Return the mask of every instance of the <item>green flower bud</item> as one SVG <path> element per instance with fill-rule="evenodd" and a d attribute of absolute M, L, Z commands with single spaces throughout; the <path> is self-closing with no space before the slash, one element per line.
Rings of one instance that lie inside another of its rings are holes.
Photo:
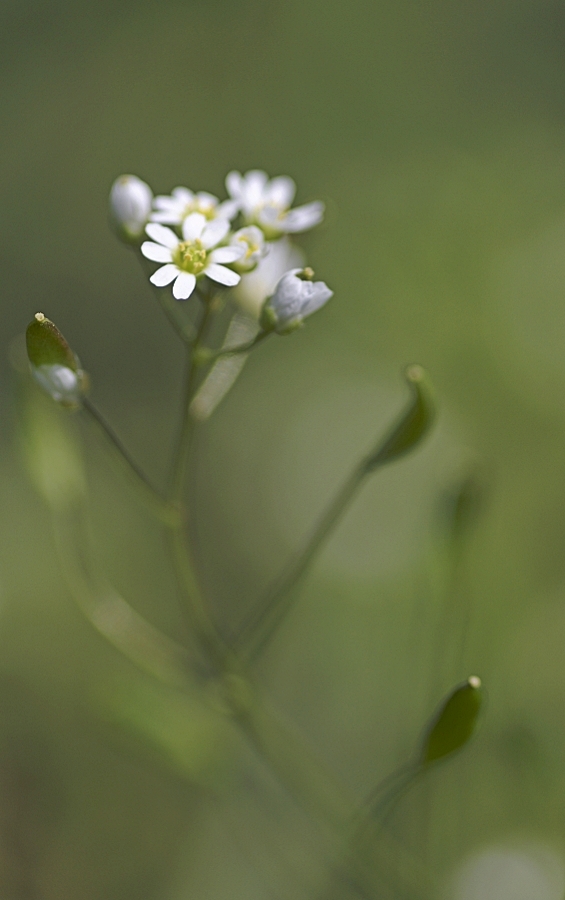
<path fill-rule="evenodd" d="M 423 369 L 418 365 L 409 366 L 405 373 L 406 380 L 413 392 L 413 399 L 410 405 L 390 434 L 380 446 L 374 455 L 370 456 L 366 463 L 367 473 L 379 466 L 392 461 L 408 452 L 419 443 L 429 429 L 435 418 L 435 409 L 430 386 Z"/>
<path fill-rule="evenodd" d="M 61 333 L 54 324 L 41 313 L 37 313 L 27 329 L 26 334 L 27 351 L 32 374 L 36 381 L 55 401 L 68 408 L 78 408 L 87 387 L 87 377 L 80 367 L 80 362 Z"/>
<path fill-rule="evenodd" d="M 477 676 L 471 676 L 464 684 L 457 686 L 442 704 L 428 729 L 427 734 L 423 743 L 420 763 L 423 767 L 439 760 L 462 748 L 469 740 L 475 731 L 483 697 L 481 681 Z"/>

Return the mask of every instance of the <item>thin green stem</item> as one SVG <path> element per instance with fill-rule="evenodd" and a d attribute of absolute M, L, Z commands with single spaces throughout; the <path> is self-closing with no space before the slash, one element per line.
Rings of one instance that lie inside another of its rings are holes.
<path fill-rule="evenodd" d="M 376 786 L 370 793 L 356 814 L 355 819 L 361 824 L 366 817 L 378 817 L 381 806 L 386 806 L 390 798 L 396 795 L 403 787 L 407 779 L 411 780 L 418 769 L 418 765 L 410 762 L 391 773 L 380 782 Z"/>
<path fill-rule="evenodd" d="M 167 540 L 179 588 L 185 600 L 184 607 L 188 623 L 215 675 L 225 672 L 230 663 L 230 652 L 218 632 L 206 608 L 200 587 L 195 576 L 195 567 L 186 537 L 186 525 L 167 529 Z"/>
<path fill-rule="evenodd" d="M 296 588 L 310 564 L 337 524 L 367 476 L 388 463 L 404 455 L 416 446 L 429 429 L 434 417 L 434 407 L 423 370 L 418 366 L 410 366 L 406 371 L 405 375 L 412 392 L 412 400 L 397 422 L 372 452 L 362 459 L 339 491 L 311 534 L 303 549 L 293 563 L 275 583 L 267 595 L 245 621 L 234 643 L 237 649 L 246 649 L 247 656 L 251 661 L 261 653 L 296 600 Z"/>
<path fill-rule="evenodd" d="M 98 632 L 137 667 L 173 688 L 186 688 L 190 682 L 190 658 L 187 649 L 166 636 L 134 610 L 113 587 L 94 575 L 87 532 L 85 510 L 81 504 L 64 510 L 51 509 L 58 554 L 64 576 L 73 598 L 82 612 Z"/>
<path fill-rule="evenodd" d="M 176 443 L 173 453 L 168 495 L 171 502 L 177 504 L 181 502 L 189 456 L 194 432 L 195 421 L 190 413 L 190 404 L 197 385 L 199 368 L 198 361 L 198 354 L 210 323 L 212 314 L 212 304 L 206 297 L 195 339 L 187 355 L 181 405 L 182 403 L 181 420 Z"/>
<path fill-rule="evenodd" d="M 245 679 L 247 691 L 251 692 L 252 699 L 247 709 L 241 711 L 237 719 L 239 725 L 249 742 L 277 775 L 280 781 L 308 814 L 312 815 L 320 825 L 329 825 L 331 832 L 344 837 L 354 801 L 341 785 L 325 767 L 300 734 L 286 724 L 253 689 L 251 680 L 248 675 Z"/>
<path fill-rule="evenodd" d="M 225 347 L 216 351 L 212 351 L 207 348 L 202 348 L 202 358 L 204 362 L 209 363 L 214 362 L 223 357 L 249 353 L 258 345 L 274 333 L 271 331 L 260 331 L 254 338 L 242 344 L 231 347 Z"/>
<path fill-rule="evenodd" d="M 178 521 L 179 517 L 178 510 L 170 503 L 166 499 L 154 485 L 133 458 L 113 429 L 90 399 L 84 397 L 82 403 L 82 407 L 87 414 L 101 432 L 114 452 L 115 459 L 119 462 L 134 486 L 139 498 L 159 519 L 167 524 L 172 524 Z"/>
<path fill-rule="evenodd" d="M 171 299 L 170 292 L 161 290 L 151 284 L 160 305 L 186 349 L 185 372 L 181 403 L 181 418 L 172 457 L 167 494 L 167 504 L 179 512 L 175 521 L 167 522 L 166 536 L 180 593 L 184 599 L 183 610 L 189 624 L 209 662 L 216 671 L 223 671 L 229 651 L 224 644 L 208 614 L 195 574 L 195 567 L 187 537 L 188 528 L 186 508 L 183 501 L 184 488 L 194 430 L 195 421 L 190 412 L 190 404 L 199 381 L 199 364 L 198 355 L 212 318 L 214 306 L 210 286 L 204 296 L 197 286 L 193 296 L 201 301 L 202 307 L 199 323 L 197 327 L 179 317 L 179 303 Z M 145 259 L 138 254 L 139 261 L 146 275 L 148 270 Z"/>
<path fill-rule="evenodd" d="M 282 620 L 294 604 L 296 597 L 294 590 L 298 585 L 309 566 L 355 496 L 367 474 L 366 463 L 364 459 L 356 468 L 344 484 L 313 530 L 303 549 L 295 560 L 273 585 L 268 593 L 248 618 L 236 640 L 236 648 L 244 648 L 247 643 L 246 653 L 250 659 L 256 658 L 266 646 Z"/>
<path fill-rule="evenodd" d="M 229 652 L 207 610 L 195 573 L 196 569 L 187 537 L 188 530 L 188 511 L 183 502 L 184 488 L 196 422 L 190 412 L 190 404 L 199 382 L 198 352 L 207 333 L 213 314 L 213 299 L 209 293 L 202 299 L 203 307 L 194 342 L 188 345 L 182 398 L 181 419 L 172 459 L 168 493 L 169 503 L 175 508 L 183 510 L 183 518 L 167 531 L 167 539 L 179 587 L 185 599 L 185 607 L 192 628 L 209 662 L 217 673 L 226 669 Z"/>
<path fill-rule="evenodd" d="M 161 307 L 176 333 L 185 344 L 191 345 L 196 336 L 196 329 L 190 321 L 186 321 L 183 316 L 179 316 L 179 302 L 172 299 L 170 293 L 156 288 L 152 285 L 155 294 Z"/>

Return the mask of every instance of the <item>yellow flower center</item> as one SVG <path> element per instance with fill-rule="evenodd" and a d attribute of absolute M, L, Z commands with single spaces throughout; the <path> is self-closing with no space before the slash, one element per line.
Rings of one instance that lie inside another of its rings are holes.
<path fill-rule="evenodd" d="M 181 241 L 173 253 L 173 262 L 179 268 L 196 276 L 200 274 L 206 268 L 207 252 L 198 238 L 193 241 Z"/>
<path fill-rule="evenodd" d="M 183 215 L 183 219 L 187 217 L 187 216 L 196 212 L 201 214 L 209 221 L 215 218 L 215 206 L 209 202 L 203 201 L 196 199 L 185 207 Z"/>

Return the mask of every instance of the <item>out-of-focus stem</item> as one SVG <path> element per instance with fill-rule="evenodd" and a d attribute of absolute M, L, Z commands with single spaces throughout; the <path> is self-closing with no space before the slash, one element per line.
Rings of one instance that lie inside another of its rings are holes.
<path fill-rule="evenodd" d="M 87 398 L 83 398 L 82 407 L 103 434 L 113 451 L 115 459 L 120 462 L 121 466 L 132 482 L 141 501 L 163 522 L 172 526 L 179 521 L 178 509 L 168 502 L 150 480 L 133 458 L 113 429 L 93 403 Z"/>
<path fill-rule="evenodd" d="M 188 527 L 188 512 L 183 502 L 185 483 L 196 422 L 190 412 L 190 404 L 198 385 L 199 366 L 198 361 L 198 352 L 206 335 L 213 313 L 212 299 L 209 293 L 202 298 L 203 307 L 194 342 L 188 345 L 183 389 L 181 403 L 181 420 L 172 457 L 168 494 L 168 501 L 173 507 L 183 511 L 183 517 L 167 528 L 167 539 L 179 587 L 185 602 L 185 608 L 196 637 L 209 662 L 217 673 L 225 669 L 228 651 L 206 607 L 196 575 L 190 544 L 187 539 Z"/>
<path fill-rule="evenodd" d="M 248 353 L 272 334 L 272 332 L 266 331 L 260 331 L 254 338 L 242 344 L 231 347 L 225 347 L 215 351 L 207 351 L 205 358 L 206 362 L 212 362 L 225 357 Z"/>
<path fill-rule="evenodd" d="M 77 606 L 98 632 L 138 668 L 171 687 L 186 688 L 189 684 L 190 658 L 187 650 L 181 645 L 167 637 L 134 610 L 111 585 L 104 584 L 93 576 L 86 532 L 85 515 L 81 506 L 74 506 L 65 510 L 52 510 L 53 521 L 57 550 L 65 579 Z"/>
<path fill-rule="evenodd" d="M 182 499 L 187 467 L 193 438 L 195 422 L 190 413 L 190 404 L 197 385 L 199 368 L 198 361 L 198 354 L 210 323 L 212 314 L 212 305 L 206 297 L 203 307 L 195 339 L 188 349 L 185 367 L 185 372 L 181 403 L 181 421 L 174 450 L 172 460 L 168 494 L 170 502 L 178 505 Z"/>
<path fill-rule="evenodd" d="M 245 623 L 236 643 L 237 648 L 242 648 L 250 660 L 258 657 L 266 646 L 282 621 L 294 604 L 296 597 L 295 589 L 318 552 L 338 522 L 360 487 L 366 475 L 364 464 L 360 464 L 354 471 L 342 487 L 314 529 L 304 548 L 292 564 L 273 585 L 271 589 Z"/>
<path fill-rule="evenodd" d="M 354 498 L 366 477 L 382 467 L 404 455 L 416 446 L 427 432 L 434 418 L 434 407 L 423 370 L 418 366 L 410 366 L 404 375 L 412 391 L 412 400 L 398 421 L 373 450 L 356 466 L 316 525 L 294 562 L 280 577 L 246 620 L 235 642 L 235 647 L 252 660 L 260 655 L 295 602 L 297 587 L 302 577 Z"/>

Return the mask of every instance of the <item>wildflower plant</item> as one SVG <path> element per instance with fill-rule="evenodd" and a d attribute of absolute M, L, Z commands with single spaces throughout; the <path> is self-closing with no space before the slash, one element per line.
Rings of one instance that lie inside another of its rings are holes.
<path fill-rule="evenodd" d="M 85 499 L 81 481 L 67 464 L 57 471 L 51 467 L 46 489 L 47 462 L 34 476 L 52 512 L 63 569 L 78 604 L 93 626 L 128 659 L 167 687 L 191 696 L 196 686 L 214 686 L 222 695 L 225 713 L 303 807 L 319 822 L 331 825 L 339 844 L 330 866 L 332 877 L 355 888 L 364 897 L 378 897 L 381 874 L 364 851 L 381 839 L 389 809 L 416 780 L 466 745 L 476 728 L 483 693 L 477 675 L 455 687 L 428 722 L 412 762 L 380 781 L 375 772 L 375 788 L 365 800 L 350 796 L 280 720 L 258 686 L 254 667 L 293 605 L 299 601 L 302 578 L 358 492 L 373 474 L 418 448 L 434 422 L 435 406 L 428 378 L 420 365 L 410 365 L 404 374 L 410 395 L 405 409 L 343 481 L 316 522 L 302 549 L 244 620 L 237 634 L 226 637 L 214 616 L 215 605 L 202 589 L 191 541 L 185 497 L 195 430 L 228 394 L 249 354 L 263 342 L 291 335 L 332 299 L 333 292 L 308 266 L 294 236 L 318 225 L 325 210 L 320 201 L 293 208 L 295 184 L 289 177 L 272 178 L 257 170 L 227 175 L 228 198 L 222 201 L 206 192 L 176 186 L 170 195 L 156 195 L 141 179 L 128 174 L 116 179 L 110 193 L 110 217 L 117 235 L 135 251 L 163 311 L 185 349 L 185 372 L 177 435 L 172 452 L 166 489 L 156 487 L 91 400 L 88 377 L 58 327 L 39 311 L 26 329 L 28 357 L 33 378 L 57 405 L 90 418 L 103 435 L 138 498 L 160 522 L 169 545 L 179 594 L 191 637 L 189 646 L 165 636 L 92 570 L 84 527 Z M 402 896 L 426 896 L 425 883 L 407 870 L 392 873 Z M 230 311 L 222 340 L 211 344 L 212 327 L 226 308 Z M 42 454 L 48 451 L 49 435 L 36 435 Z"/>

